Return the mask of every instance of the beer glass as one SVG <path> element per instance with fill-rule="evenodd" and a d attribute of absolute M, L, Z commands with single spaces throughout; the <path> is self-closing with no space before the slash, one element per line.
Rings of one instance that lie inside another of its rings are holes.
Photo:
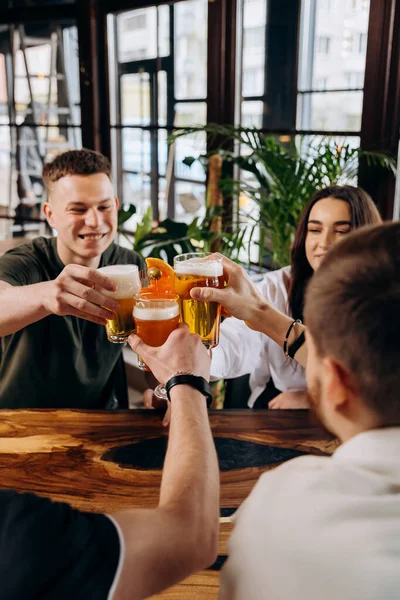
<path fill-rule="evenodd" d="M 179 297 L 173 294 L 160 297 L 144 293 L 135 295 L 133 314 L 136 326 L 136 333 L 148 346 L 157 347 L 163 345 L 171 333 L 178 325 L 180 321 Z M 167 399 L 167 395 L 164 387 L 160 384 L 153 392 L 160 398 Z M 139 368 L 146 371 L 150 370 L 142 359 L 138 354 L 138 364 Z"/>
<path fill-rule="evenodd" d="M 115 283 L 117 287 L 115 291 L 102 290 L 103 294 L 111 297 L 119 303 L 119 308 L 112 318 L 107 320 L 106 329 L 108 340 L 113 343 L 125 343 L 130 334 L 135 330 L 133 315 L 134 297 L 141 288 L 138 266 L 134 265 L 110 265 L 97 269 Z"/>
<path fill-rule="evenodd" d="M 219 335 L 221 312 L 221 306 L 215 302 L 204 302 L 192 299 L 190 295 L 190 290 L 195 287 L 212 287 L 223 288 L 224 284 L 222 257 L 203 252 L 201 253 L 191 253 L 178 255 L 174 259 L 175 283 L 175 290 L 180 299 L 181 320 L 189 326 L 190 332 L 200 336 L 204 345 L 208 348 L 215 347 L 219 342 Z"/>

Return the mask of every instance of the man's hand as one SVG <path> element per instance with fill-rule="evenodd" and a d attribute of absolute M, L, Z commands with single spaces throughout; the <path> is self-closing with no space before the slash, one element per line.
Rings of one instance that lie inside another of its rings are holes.
<path fill-rule="evenodd" d="M 270 401 L 268 407 L 270 409 L 306 409 L 311 407 L 307 399 L 306 391 L 288 391 L 280 394 Z"/>
<path fill-rule="evenodd" d="M 223 306 L 226 312 L 239 319 L 251 322 L 260 307 L 267 304 L 265 299 L 261 296 L 245 271 L 241 266 L 224 257 L 223 260 L 224 275 L 227 281 L 227 287 L 220 289 L 210 287 L 198 288 L 192 288 L 190 294 L 193 299 L 208 302 L 212 301 L 217 302 Z"/>
<path fill-rule="evenodd" d="M 167 341 L 161 347 L 151 347 L 147 345 L 137 336 L 133 334 L 129 336 L 128 341 L 132 349 L 139 354 L 159 382 L 163 385 L 170 379 L 175 372 L 180 371 L 188 371 L 192 372 L 196 375 L 203 377 L 208 381 L 210 376 L 210 357 L 208 352 L 198 335 L 190 334 L 188 325 L 181 323 L 170 335 Z"/>
<path fill-rule="evenodd" d="M 43 305 L 48 312 L 59 316 L 72 315 L 102 325 L 106 325 L 106 320 L 110 318 L 110 311 L 116 311 L 120 305 L 115 300 L 104 294 L 104 290 L 115 291 L 115 284 L 105 276 L 94 269 L 75 264 L 71 264 L 66 266 L 56 279 L 46 283 L 46 289 L 43 300 Z"/>

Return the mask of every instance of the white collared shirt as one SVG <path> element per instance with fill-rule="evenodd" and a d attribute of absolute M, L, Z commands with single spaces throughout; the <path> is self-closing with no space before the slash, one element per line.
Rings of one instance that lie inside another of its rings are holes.
<path fill-rule="evenodd" d="M 212 379 L 233 378 L 250 373 L 250 379 L 249 383 L 251 391 L 248 405 L 251 409 L 255 402 L 266 386 L 271 377 L 276 388 L 282 392 L 306 390 L 305 371 L 295 360 L 285 357 L 282 347 L 262 333 L 251 330 L 243 321 L 232 317 L 222 322 L 219 345 L 212 352 L 211 373 Z M 269 303 L 280 311 L 290 316 L 288 301 L 287 284 L 290 278 L 291 267 L 287 266 L 281 269 L 267 273 L 257 287 L 259 291 Z"/>
<path fill-rule="evenodd" d="M 228 544 L 228 560 L 221 573 L 220 600 L 400 600 L 400 426 L 361 433 L 339 447 L 332 457 L 305 456 L 290 461 L 263 475 L 250 495 L 235 515 L 235 528 Z"/>

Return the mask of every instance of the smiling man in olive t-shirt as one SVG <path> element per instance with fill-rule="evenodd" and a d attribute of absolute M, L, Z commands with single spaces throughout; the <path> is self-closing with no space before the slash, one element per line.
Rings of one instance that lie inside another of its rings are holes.
<path fill-rule="evenodd" d="M 108 342 L 104 326 L 108 309 L 115 310 L 118 304 L 102 292 L 114 289 L 112 282 L 95 270 L 99 267 L 112 264 L 136 264 L 143 269 L 143 261 L 137 253 L 119 246 L 113 242 L 117 228 L 118 200 L 115 196 L 111 179 L 111 169 L 109 161 L 99 153 L 87 150 L 76 150 L 63 153 L 44 166 L 43 177 L 47 189 L 48 201 L 43 207 L 48 222 L 59 234 L 54 238 L 37 238 L 30 243 L 19 246 L 0 257 L 0 408 L 116 408 L 115 391 L 121 356 L 121 346 Z"/>

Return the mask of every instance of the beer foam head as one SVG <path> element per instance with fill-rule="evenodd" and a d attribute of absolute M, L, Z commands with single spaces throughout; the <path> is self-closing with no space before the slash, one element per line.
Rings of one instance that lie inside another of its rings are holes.
<path fill-rule="evenodd" d="M 133 314 L 134 318 L 139 320 L 146 321 L 160 321 L 169 320 L 175 318 L 179 315 L 179 305 L 176 303 L 171 303 L 171 306 L 153 307 L 143 307 L 135 305 L 134 307 Z"/>
<path fill-rule="evenodd" d="M 98 269 L 98 271 L 114 282 L 118 288 L 114 292 L 106 290 L 102 290 L 102 293 L 111 297 L 117 300 L 133 297 L 139 291 L 141 286 L 139 276 L 138 267 L 135 265 L 110 265 Z"/>
<path fill-rule="evenodd" d="M 193 257 L 187 260 L 181 261 L 176 261 L 174 265 L 174 270 L 177 275 L 190 275 L 206 277 L 219 277 L 223 275 L 223 266 L 221 262 L 216 260 Z"/>

